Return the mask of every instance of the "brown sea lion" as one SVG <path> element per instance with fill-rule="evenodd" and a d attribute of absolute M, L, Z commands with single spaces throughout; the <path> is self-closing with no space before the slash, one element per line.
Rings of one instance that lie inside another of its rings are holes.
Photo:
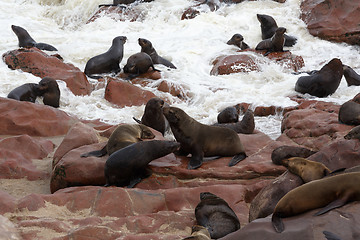
<path fill-rule="evenodd" d="M 247 44 L 243 41 L 244 39 L 242 35 L 240 34 L 234 34 L 231 39 L 226 43 L 229 45 L 233 45 L 237 46 L 242 50 L 244 50 L 250 48 L 248 44 Z"/>
<path fill-rule="evenodd" d="M 43 103 L 46 105 L 48 105 L 56 108 L 59 107 L 60 95 L 60 90 L 58 85 L 55 79 L 49 77 L 45 77 L 39 82 L 38 86 L 41 96 L 43 96 Z"/>
<path fill-rule="evenodd" d="M 360 140 L 360 125 L 358 126 L 357 126 L 351 129 L 344 137 L 344 138 L 348 140 L 352 139 L 356 139 Z"/>
<path fill-rule="evenodd" d="M 152 61 L 151 57 L 147 54 L 143 52 L 139 52 L 130 56 L 127 60 L 127 62 L 123 69 L 125 73 L 130 74 L 127 79 L 131 79 L 136 77 L 148 71 L 150 67 L 155 71 L 160 71 L 156 69 L 155 68 Z"/>
<path fill-rule="evenodd" d="M 29 34 L 25 29 L 19 26 L 12 25 L 11 27 L 14 33 L 17 35 L 19 43 L 19 47 L 29 48 L 31 47 L 35 47 L 41 50 L 53 51 L 57 51 L 58 50 L 54 47 L 48 44 L 44 43 L 37 43 Z"/>
<path fill-rule="evenodd" d="M 183 240 L 211 240 L 211 239 L 210 235 L 208 231 L 205 227 L 198 225 L 194 225 L 192 228 L 191 236 L 189 237 L 184 238 Z"/>
<path fill-rule="evenodd" d="M 26 101 L 35 103 L 36 98 L 41 95 L 38 88 L 39 88 L 38 84 L 34 83 L 26 83 L 12 90 L 7 96 L 7 98 L 14 99 L 20 101 Z"/>
<path fill-rule="evenodd" d="M 150 173 L 147 167 L 151 161 L 169 154 L 179 149 L 180 143 L 172 141 L 154 140 L 149 141 L 145 141 L 134 143 L 119 150 L 110 155 L 105 164 L 105 170 L 106 186 L 117 185 L 115 186 L 122 187 L 126 186 L 129 188 L 133 187 L 143 179 L 148 177 Z"/>
<path fill-rule="evenodd" d="M 167 121 L 164 115 L 163 114 L 163 110 L 164 102 L 162 99 L 158 98 L 151 98 L 146 104 L 143 116 L 142 115 L 141 121 L 135 118 L 132 118 L 137 122 L 143 124 L 154 129 L 158 131 L 164 135 L 165 131 L 166 131 Z"/>
<path fill-rule="evenodd" d="M 97 79 L 102 77 L 96 74 L 111 73 L 117 73 L 121 70 L 119 65 L 123 57 L 123 51 L 124 45 L 127 39 L 125 36 L 118 36 L 113 39 L 111 47 L 106 52 L 91 58 L 87 61 L 84 72 L 88 77 Z"/>
<path fill-rule="evenodd" d="M 340 83 L 343 74 L 343 70 L 342 63 L 340 59 L 334 58 L 317 72 L 309 76 L 303 76 L 298 79 L 295 86 L 295 91 L 305 94 L 306 93 L 318 97 L 325 97 L 334 93 L 337 89 Z"/>
<path fill-rule="evenodd" d="M 117 127 L 111 134 L 107 143 L 101 150 L 94 151 L 82 154 L 81 157 L 85 157 L 94 156 L 99 157 L 103 156 L 107 154 L 111 155 L 111 154 L 120 149 L 137 142 L 142 141 L 142 139 L 151 139 L 155 138 L 155 136 L 150 129 L 146 126 L 142 124 L 122 124 Z"/>
<path fill-rule="evenodd" d="M 360 200 L 360 173 L 346 173 L 324 178 L 304 184 L 292 190 L 279 200 L 275 208 L 272 217 L 272 223 L 275 231 L 280 233 L 285 229 L 281 218 L 284 218 L 294 216 L 316 208 L 323 208 L 314 215 L 321 215 L 331 210 L 342 206 L 349 202 Z"/>
<path fill-rule="evenodd" d="M 201 192 L 200 195 L 200 203 L 196 206 L 195 210 L 195 214 L 196 220 L 198 225 L 204 226 L 208 231 L 210 233 L 211 239 L 217 239 L 225 236 L 230 233 L 240 229 L 240 223 L 238 218 L 234 212 L 225 200 L 209 192 Z"/>
<path fill-rule="evenodd" d="M 275 33 L 278 27 L 278 26 L 274 18 L 268 15 L 262 14 L 257 14 L 257 18 L 261 25 L 261 29 L 262 37 L 263 40 L 271 38 Z M 284 46 L 292 46 L 296 44 L 297 38 L 284 34 L 285 40 Z"/>
<path fill-rule="evenodd" d="M 360 125 L 360 104 L 351 100 L 350 100 L 341 105 L 340 109 L 339 110 L 338 118 L 340 122 L 345 124 L 352 125 Z"/>
<path fill-rule="evenodd" d="M 151 57 L 153 64 L 161 64 L 166 66 L 170 68 L 176 69 L 176 68 L 171 62 L 160 56 L 159 56 L 149 40 L 141 38 L 140 39 L 139 37 L 138 42 L 141 47 L 141 52 L 143 52 L 147 54 Z"/>
<path fill-rule="evenodd" d="M 275 149 L 274 149 L 271 155 L 272 162 L 277 165 L 281 165 L 283 164 L 282 161 L 289 158 L 294 157 L 299 157 L 306 158 L 316 153 L 316 151 L 313 151 L 309 149 L 303 147 L 293 146 L 281 146 Z"/>
<path fill-rule="evenodd" d="M 330 174 L 331 170 L 327 168 L 324 164 L 306 159 L 307 158 L 295 157 L 291 157 L 293 158 L 284 159 L 282 162 L 285 167 L 292 173 L 297 175 L 305 182 L 303 183 L 307 183 L 314 180 L 320 179 Z"/>
<path fill-rule="evenodd" d="M 343 65 L 343 73 L 348 86 L 360 86 L 360 75 L 355 72 L 352 68 L 346 65 Z"/>
<path fill-rule="evenodd" d="M 177 141 L 181 143 L 181 147 L 178 153 L 182 155 L 186 156 L 190 153 L 192 155 L 188 165 L 188 169 L 195 169 L 201 166 L 203 161 L 203 157 L 220 156 L 234 156 L 230 161 L 229 166 L 233 166 L 247 157 L 243 146 L 237 133 L 230 129 L 221 127 L 204 125 L 198 122 L 185 113 L 183 110 L 175 107 L 164 107 L 163 112 L 169 123 L 172 131 Z"/>
<path fill-rule="evenodd" d="M 228 128 L 233 130 L 237 133 L 248 134 L 252 134 L 255 128 L 254 114 L 253 114 L 252 110 L 248 109 L 245 113 L 241 121 L 234 123 L 230 123 L 214 124 L 213 126 L 223 127 Z"/>
<path fill-rule="evenodd" d="M 280 27 L 275 31 L 275 33 L 271 38 L 267 39 L 264 40 L 259 43 L 258 44 L 255 49 L 258 50 L 264 50 L 268 51 L 263 55 L 265 56 L 272 52 L 283 52 L 284 42 L 285 42 L 284 33 L 286 32 L 286 28 Z"/>
<path fill-rule="evenodd" d="M 238 122 L 239 118 L 239 112 L 237 108 L 233 106 L 229 107 L 227 107 L 220 112 L 217 117 L 217 122 L 220 123 L 234 123 Z"/>

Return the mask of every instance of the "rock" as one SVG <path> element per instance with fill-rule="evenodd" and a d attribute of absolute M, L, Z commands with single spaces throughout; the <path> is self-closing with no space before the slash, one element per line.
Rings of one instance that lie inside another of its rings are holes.
<path fill-rule="evenodd" d="M 5 217 L 0 215 L 0 239 L 16 240 L 20 240 L 22 239 L 19 234 L 14 224 Z"/>
<path fill-rule="evenodd" d="M 178 98 L 183 100 L 189 97 L 185 91 L 183 86 L 177 84 L 171 83 L 163 79 L 157 88 L 158 90 L 163 92 L 167 92 L 174 96 L 178 97 Z"/>
<path fill-rule="evenodd" d="M 76 67 L 71 64 L 67 64 L 58 58 L 53 56 L 50 56 L 40 50 L 36 48 L 32 48 L 28 49 L 20 49 L 7 52 L 3 54 L 3 58 L 4 62 L 8 65 L 8 67 L 14 70 L 19 69 L 26 72 L 32 73 L 32 74 L 41 78 L 48 77 L 54 78 L 56 80 L 60 80 L 65 81 L 68 88 L 76 95 L 88 95 L 91 91 L 91 87 L 87 79 L 85 74 Z"/>
<path fill-rule="evenodd" d="M 301 19 L 305 22 L 310 33 L 314 36 L 327 40 L 337 42 L 343 42 L 354 45 L 360 45 L 360 29 L 358 24 L 360 21 L 360 17 L 359 13 L 360 9 L 358 2 L 350 0 L 334 0 L 318 1 L 306 0 L 301 2 Z"/>
<path fill-rule="evenodd" d="M 88 24 L 103 16 L 108 16 L 114 20 L 119 21 L 131 21 L 129 22 L 138 21 L 142 21 L 144 17 L 140 11 L 135 9 L 131 7 L 127 7 L 109 6 L 101 6 L 93 16 L 88 20 L 86 24 Z"/>
<path fill-rule="evenodd" d="M 12 196 L 6 192 L 0 190 L 0 214 L 4 214 L 8 212 L 14 212 L 17 206 L 16 205 L 16 199 Z M 0 235 L 1 237 L 1 232 L 3 231 L 0 231 Z"/>

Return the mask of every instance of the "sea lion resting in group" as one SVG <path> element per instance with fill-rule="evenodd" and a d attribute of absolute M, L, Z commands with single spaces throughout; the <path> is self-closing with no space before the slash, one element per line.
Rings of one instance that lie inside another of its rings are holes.
<path fill-rule="evenodd" d="M 253 114 L 252 110 L 248 109 L 245 113 L 241 121 L 234 123 L 223 123 L 213 124 L 213 126 L 215 126 L 227 128 L 234 130 L 237 133 L 248 134 L 252 134 L 255 128 L 254 114 Z"/>
<path fill-rule="evenodd" d="M 55 79 L 49 77 L 45 77 L 39 82 L 38 87 L 40 94 L 43 98 L 43 102 L 46 106 L 47 105 L 57 108 L 59 107 L 60 97 L 60 90 L 58 85 Z"/>
<path fill-rule="evenodd" d="M 234 34 L 231 39 L 226 43 L 229 45 L 233 45 L 237 46 L 242 50 L 248 49 L 250 48 L 248 44 L 247 44 L 243 41 L 244 39 L 242 35 L 240 34 Z"/>
<path fill-rule="evenodd" d="M 118 36 L 113 39 L 112 44 L 108 51 L 99 55 L 93 57 L 88 60 L 86 64 L 84 72 L 88 77 L 97 79 L 101 77 L 96 74 L 110 73 L 114 73 L 116 74 L 121 71 L 120 67 L 119 65 L 123 57 L 123 51 L 124 45 L 127 39 L 125 36 Z"/>
<path fill-rule="evenodd" d="M 152 61 L 151 57 L 147 54 L 143 52 L 139 52 L 139 53 L 134 54 L 129 57 L 126 64 L 123 69 L 125 73 L 130 74 L 127 78 L 132 79 L 148 71 L 150 67 L 155 71 L 160 71 L 156 69 L 155 68 Z"/>
<path fill-rule="evenodd" d="M 342 206 L 351 201 L 360 201 L 360 172 L 354 173 L 345 173 L 327 177 L 304 184 L 292 190 L 279 200 L 274 210 L 272 217 L 272 223 L 275 231 L 281 233 L 284 229 L 284 225 L 281 218 L 291 217 L 317 208 L 323 208 L 315 214 L 317 216 L 325 213 L 331 210 Z"/>
<path fill-rule="evenodd" d="M 192 229 L 191 236 L 189 237 L 184 238 L 183 240 L 211 240 L 211 239 L 210 235 L 208 231 L 205 227 L 199 225 L 195 225 L 191 227 L 193 228 Z"/>
<path fill-rule="evenodd" d="M 266 50 L 266 53 L 263 55 L 265 56 L 272 52 L 283 52 L 285 51 L 283 49 L 285 40 L 284 35 L 285 31 L 286 33 L 286 28 L 280 27 L 275 31 L 275 33 L 271 38 L 267 39 L 264 40 L 259 43 L 258 44 L 255 49 L 258 50 Z"/>
<path fill-rule="evenodd" d="M 238 218 L 234 212 L 225 200 L 221 198 L 216 195 L 209 192 L 201 192 L 200 195 L 200 203 L 196 206 L 195 210 L 195 214 L 196 220 L 198 225 L 204 226 L 208 231 L 210 233 L 211 239 L 217 239 L 223 237 L 232 232 L 237 231 L 240 227 L 240 223 Z"/>
<path fill-rule="evenodd" d="M 8 98 L 20 101 L 26 101 L 35 103 L 36 97 L 41 95 L 40 94 L 38 84 L 34 83 L 26 83 L 12 90 L 7 96 L 7 98 Z"/>
<path fill-rule="evenodd" d="M 234 156 L 230 161 L 229 166 L 233 166 L 247 157 L 243 146 L 237 133 L 233 130 L 226 128 L 202 124 L 192 118 L 179 108 L 173 107 L 164 107 L 163 112 L 170 125 L 172 131 L 177 141 L 181 143 L 181 146 L 178 154 L 186 156 L 190 153 L 192 155 L 188 165 L 188 169 L 195 169 L 201 166 L 203 161 L 203 157 L 220 156 Z"/>
<path fill-rule="evenodd" d="M 143 141 L 132 144 L 114 152 L 114 153 L 110 155 L 105 164 L 105 170 L 106 186 L 117 185 L 115 186 L 122 187 L 126 186 L 130 188 L 133 187 L 143 179 L 149 177 L 151 173 L 147 166 L 151 161 L 169 154 L 175 151 L 180 147 L 180 143 L 172 141 L 152 140 L 150 141 Z"/>
<path fill-rule="evenodd" d="M 142 141 L 142 139 L 151 139 L 155 138 L 155 136 L 150 129 L 146 126 L 142 124 L 122 124 L 117 127 L 111 134 L 107 143 L 101 150 L 92 151 L 87 153 L 82 154 L 81 157 L 87 157 L 92 156 L 101 157 L 107 154 L 111 155 L 111 154 L 120 149 L 137 142 Z"/>
<path fill-rule="evenodd" d="M 346 65 L 343 65 L 343 74 L 347 83 L 348 86 L 360 86 L 360 75 L 355 72 L 352 68 Z"/>
<path fill-rule="evenodd" d="M 17 35 L 19 43 L 19 47 L 29 48 L 31 47 L 35 47 L 41 50 L 53 51 L 57 51 L 57 49 L 51 45 L 44 43 L 37 43 L 29 34 L 25 29 L 19 26 L 12 25 L 11 27 L 14 33 Z"/>
<path fill-rule="evenodd" d="M 151 57 L 153 64 L 161 64 L 166 66 L 170 68 L 176 69 L 176 68 L 171 62 L 160 56 L 159 56 L 149 40 L 141 38 L 140 39 L 139 37 L 138 42 L 141 47 L 141 52 L 143 52 L 147 54 Z"/>

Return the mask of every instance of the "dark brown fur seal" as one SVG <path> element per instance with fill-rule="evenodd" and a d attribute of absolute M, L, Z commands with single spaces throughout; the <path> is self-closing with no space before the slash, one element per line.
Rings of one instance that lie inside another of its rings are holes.
<path fill-rule="evenodd" d="M 86 64 L 84 72 L 88 77 L 95 78 L 101 78 L 96 74 L 109 73 L 117 73 L 121 70 L 119 65 L 123 57 L 123 51 L 124 45 L 127 39 L 125 36 L 119 36 L 114 38 L 112 42 L 112 46 L 108 50 L 108 51 L 99 55 L 93 57 L 88 60 Z"/>
<path fill-rule="evenodd" d="M 17 35 L 19 43 L 19 47 L 27 48 L 34 47 L 35 47 L 41 50 L 53 51 L 57 51 L 58 50 L 54 47 L 48 44 L 44 43 L 37 43 L 29 34 L 25 29 L 19 26 L 12 25 L 11 27 L 14 33 Z"/>
<path fill-rule="evenodd" d="M 94 151 L 82 154 L 81 157 L 87 157 L 92 156 L 101 157 L 107 154 L 111 155 L 111 154 L 120 149 L 137 142 L 142 141 L 142 139 L 151 139 L 155 138 L 155 136 L 150 129 L 146 126 L 142 124 L 122 124 L 117 127 L 111 134 L 107 143 L 101 150 Z"/>
<path fill-rule="evenodd" d="M 106 186 L 117 185 L 115 186 L 122 187 L 126 186 L 130 188 L 133 187 L 143 179 L 148 177 L 150 175 L 147 166 L 151 161 L 169 154 L 175 151 L 180 147 L 180 143 L 171 141 L 150 140 L 152 141 L 145 141 L 134 143 L 119 150 L 110 155 L 105 164 L 105 170 Z"/>
<path fill-rule="evenodd" d="M 58 85 L 55 79 L 49 77 L 45 77 L 39 82 L 38 86 L 41 96 L 43 96 L 43 102 L 46 106 L 47 105 L 57 108 L 59 107 L 60 95 L 60 90 Z"/>
<path fill-rule="evenodd" d="M 158 131 L 164 135 L 166 130 L 167 121 L 164 115 L 163 114 L 163 110 L 164 102 L 162 99 L 158 98 L 151 98 L 146 104 L 143 116 L 142 115 L 141 121 L 135 118 L 132 118 L 139 123 L 143 124 L 154 129 Z"/>
<path fill-rule="evenodd" d="M 141 38 L 140 39 L 139 37 L 138 42 L 141 47 L 141 52 L 143 52 L 147 54 L 151 57 L 153 64 L 161 64 L 166 66 L 170 68 L 176 69 L 176 68 L 171 62 L 160 56 L 159 56 L 149 40 Z"/>
<path fill-rule="evenodd" d="M 205 227 L 198 225 L 194 225 L 192 228 L 191 236 L 189 237 L 184 238 L 183 240 L 211 240 L 211 239 L 210 235 L 208 231 Z"/>
<path fill-rule="evenodd" d="M 128 78 L 131 79 L 136 77 L 148 71 L 150 67 L 155 71 L 160 71 L 156 69 L 155 70 L 151 57 L 147 54 L 143 52 L 139 52 L 139 53 L 134 54 L 129 57 L 125 66 L 124 67 L 124 73 L 126 73 L 130 74 Z"/>
<path fill-rule="evenodd" d="M 227 107 L 220 112 L 217 117 L 217 122 L 220 123 L 234 123 L 238 122 L 239 118 L 239 112 L 237 108 L 233 106 L 229 107 Z"/>
<path fill-rule="evenodd" d="M 237 46 L 242 50 L 244 50 L 250 48 L 248 44 L 247 44 L 243 41 L 244 39 L 242 35 L 240 34 L 234 34 L 231 39 L 226 43 L 229 45 L 233 45 Z"/>
<path fill-rule="evenodd" d="M 351 129 L 344 137 L 344 138 L 348 140 L 352 139 L 356 139 L 360 140 L 360 125 L 358 126 L 357 126 Z"/>
<path fill-rule="evenodd" d="M 286 31 L 286 29 L 282 27 L 279 27 L 275 32 L 275 34 L 270 38 L 262 41 L 257 45 L 255 49 L 258 50 L 264 50 L 268 51 L 264 54 L 265 56 L 272 52 L 283 52 L 284 43 L 285 41 L 284 34 Z"/>
<path fill-rule="evenodd" d="M 360 200 L 360 173 L 346 173 L 324 178 L 304 184 L 292 190 L 279 200 L 274 210 L 272 217 L 272 223 L 275 231 L 280 233 L 285 229 L 281 218 L 284 218 L 294 216 L 316 208 L 323 208 L 314 215 L 321 215 L 331 210 L 342 206 L 349 202 Z"/>
<path fill-rule="evenodd" d="M 253 113 L 249 108 L 245 113 L 241 121 L 234 123 L 230 123 L 214 124 L 214 126 L 216 126 L 228 128 L 233 130 L 237 133 L 248 134 L 252 134 L 255 128 L 254 114 Z"/>
<path fill-rule="evenodd" d="M 317 72 L 309 76 L 303 76 L 298 79 L 295 86 L 295 91 L 305 94 L 306 93 L 318 97 L 325 97 L 330 95 L 334 93 L 337 89 L 340 83 L 343 74 L 343 70 L 342 63 L 340 59 L 334 58 Z"/>
<path fill-rule="evenodd" d="M 204 226 L 208 231 L 210 233 L 211 239 L 217 239 L 225 236 L 230 233 L 240 229 L 240 223 L 238 218 L 234 212 L 230 207 L 226 201 L 212 193 L 208 192 L 201 192 L 200 195 L 200 203 L 196 206 L 195 210 L 195 214 L 196 220 L 198 225 Z"/>
<path fill-rule="evenodd" d="M 261 25 L 261 29 L 262 37 L 263 40 L 271 38 L 275 33 L 278 26 L 274 18 L 268 15 L 262 14 L 257 14 L 257 18 Z M 284 46 L 292 46 L 296 44 L 297 39 L 294 37 L 284 34 L 285 40 Z"/>
<path fill-rule="evenodd" d="M 350 100 L 341 105 L 340 109 L 339 110 L 338 118 L 340 122 L 345 124 L 352 125 L 360 125 L 360 104 L 351 100 Z"/>
<path fill-rule="evenodd" d="M 277 165 L 283 165 L 282 161 L 289 158 L 294 157 L 299 157 L 306 158 L 316 153 L 317 152 L 306 148 L 294 146 L 281 146 L 275 149 L 274 149 L 271 155 L 272 162 Z"/>
<path fill-rule="evenodd" d="M 355 72 L 352 68 L 346 65 L 343 65 L 343 73 L 348 86 L 360 86 L 360 75 Z"/>
<path fill-rule="evenodd" d="M 220 156 L 234 156 L 228 166 L 233 166 L 242 160 L 246 158 L 244 148 L 237 133 L 233 130 L 221 127 L 204 125 L 198 122 L 185 113 L 183 110 L 175 107 L 164 107 L 163 112 L 169 123 L 172 131 L 177 141 L 181 143 L 181 147 L 179 151 L 179 154 L 186 156 L 190 153 L 192 155 L 187 169 L 195 169 L 201 166 L 203 161 L 203 157 Z"/>
<path fill-rule="evenodd" d="M 41 95 L 40 94 L 38 87 L 38 84 L 34 83 L 26 83 L 12 90 L 7 96 L 7 98 L 8 98 L 20 101 L 26 101 L 35 103 L 36 97 Z"/>

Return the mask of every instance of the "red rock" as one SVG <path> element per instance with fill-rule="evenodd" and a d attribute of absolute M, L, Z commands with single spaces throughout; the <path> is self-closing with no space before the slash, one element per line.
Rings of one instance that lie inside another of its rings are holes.
<path fill-rule="evenodd" d="M 188 96 L 185 92 L 183 87 L 180 85 L 172 83 L 170 83 L 165 80 L 163 80 L 159 85 L 157 88 L 158 90 L 163 92 L 167 92 L 174 96 L 178 97 L 180 99 L 186 99 Z"/>
<path fill-rule="evenodd" d="M 301 2 L 301 18 L 307 25 L 310 34 L 319 38 L 336 42 L 345 42 L 354 45 L 359 45 L 360 41 L 360 28 L 358 24 L 360 21 L 360 6 L 357 1 L 347 0 L 334 0 L 318 1 L 306 0 Z"/>
<path fill-rule="evenodd" d="M 26 134 L 32 136 L 57 136 L 66 134 L 67 132 L 74 123 L 78 121 L 77 119 L 60 110 L 45 105 L 30 103 L 32 102 L 25 102 L 4 98 L 0 98 L 0 132 L 4 135 L 17 135 Z"/>
<path fill-rule="evenodd" d="M 144 90 L 131 84 L 132 83 L 121 81 L 116 81 L 109 78 L 105 91 L 105 98 L 106 100 L 119 106 L 119 107 L 132 106 L 137 106 L 142 105 L 147 103 L 147 101 L 156 96 L 152 92 Z"/>
<path fill-rule="evenodd" d="M 101 6 L 97 11 L 87 22 L 87 24 L 92 22 L 101 17 L 105 15 L 117 21 L 131 21 L 129 22 L 138 21 L 142 21 L 143 17 L 139 11 L 133 8 L 127 7 L 128 8 L 123 8 L 115 6 Z"/>
<path fill-rule="evenodd" d="M 8 212 L 14 212 L 16 208 L 16 199 L 12 196 L 6 192 L 0 190 L 0 214 L 4 214 Z M 1 235 L 1 230 L 0 232 L 0 237 Z M 0 238 L 1 240 L 1 236 Z"/>
<path fill-rule="evenodd" d="M 76 95 L 88 95 L 91 91 L 91 87 L 87 79 L 85 74 L 76 67 L 71 64 L 67 64 L 60 60 L 56 57 L 50 56 L 40 50 L 36 48 L 32 48 L 28 49 L 20 49 L 7 52 L 3 55 L 3 59 L 10 69 L 20 69 L 23 71 L 31 73 L 36 76 L 41 78 L 45 77 L 49 77 L 53 78 L 57 80 L 62 80 L 66 82 L 68 88 Z"/>
<path fill-rule="evenodd" d="M 22 239 L 21 238 L 17 230 L 16 226 L 5 217 L 0 215 L 0 239 L 18 240 Z"/>

